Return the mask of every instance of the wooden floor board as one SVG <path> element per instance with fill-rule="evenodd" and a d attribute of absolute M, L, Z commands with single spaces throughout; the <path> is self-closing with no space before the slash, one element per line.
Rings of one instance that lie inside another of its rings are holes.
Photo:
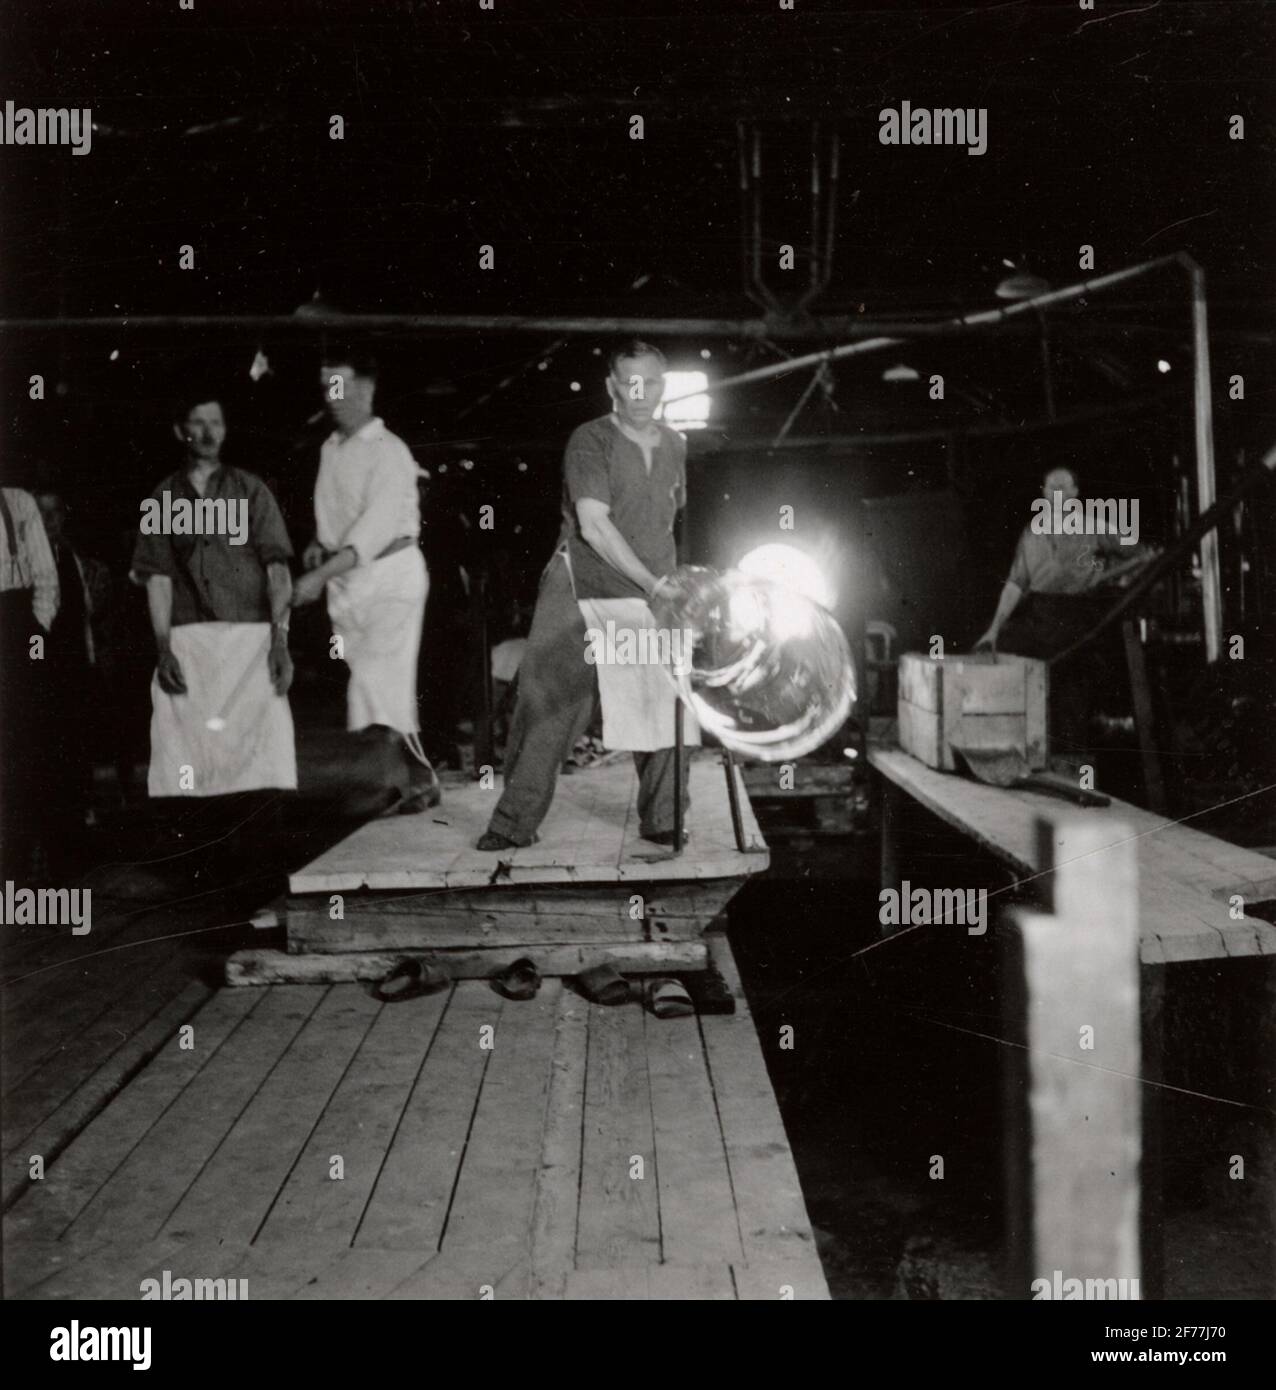
<path fill-rule="evenodd" d="M 448 789 L 443 805 L 428 817 L 394 817 L 371 821 L 289 877 L 292 895 L 355 892 L 362 888 L 399 892 L 432 888 L 487 888 L 500 884 L 564 884 L 739 877 L 766 870 L 768 856 L 737 770 L 746 839 L 758 852 L 742 854 L 735 848 L 722 767 L 715 755 L 702 751 L 689 762 L 688 784 L 693 804 L 688 823 L 693 836 L 685 852 L 677 856 L 637 837 L 637 816 L 631 812 L 638 781 L 630 758 L 561 778 L 551 810 L 541 827 L 539 843 L 498 855 L 473 849 L 492 811 L 492 792 L 475 783 Z"/>
<path fill-rule="evenodd" d="M 256 1240 L 263 1245 L 292 1245 L 311 1237 L 324 1237 L 333 1250 L 351 1246 L 450 995 L 446 992 L 382 1007 L 288 1176 Z M 331 1163 L 334 1155 L 342 1159 L 342 1178 L 333 1179 Z"/>
<path fill-rule="evenodd" d="M 175 998 L 184 994 L 189 999 L 207 1000 L 212 990 L 196 982 L 192 990 L 189 969 L 179 958 L 172 958 L 117 997 L 81 1032 L 62 1041 L 5 1094 L 3 1103 L 4 1147 L 7 1154 L 17 1145 L 25 1145 L 31 1133 L 98 1071 L 121 1049 L 127 1049 L 131 1040 L 167 1010 Z"/>
<path fill-rule="evenodd" d="M 633 1005 L 591 1007 L 589 1020 L 580 1202 L 575 1267 L 582 1269 L 658 1263 L 661 1258 L 659 1212 L 650 1093 L 642 1013 Z M 641 1176 L 633 1176 L 638 1170 L 635 1160 L 641 1160 Z"/>
<path fill-rule="evenodd" d="M 71 1230 L 90 1231 L 130 1228 L 154 1236 L 200 1173 L 323 998 L 325 992 L 290 986 L 272 991 L 211 1058 L 199 1086 L 188 1088 L 162 1115 L 74 1221 Z M 201 1046 L 199 1019 L 195 1023 L 195 1051 Z"/>
<path fill-rule="evenodd" d="M 442 1021 L 409 1098 L 355 1238 L 355 1247 L 437 1250 L 484 1075 L 492 1054 L 481 1049 L 481 1027 L 499 1027 L 503 1000 L 481 981 L 465 981 L 455 986 Z"/>
<path fill-rule="evenodd" d="M 328 1102 L 382 1006 L 357 985 L 341 985 L 328 990 L 169 1216 L 160 1234 L 181 1234 L 218 1229 L 227 1240 L 249 1242 L 256 1234 L 299 1155 L 306 1146 Z"/>
<path fill-rule="evenodd" d="M 573 991 L 564 987 L 559 994 L 540 1166 L 537 1176 L 531 1250 L 531 1297 L 556 1299 L 562 1296 L 565 1278 L 572 1268 L 575 1254 L 581 1173 L 581 1141 L 586 1079 L 586 1051 L 591 1005 Z"/>
<path fill-rule="evenodd" d="M 725 936 L 710 937 L 710 949 L 715 963 L 736 994 L 737 1010 L 734 1015 L 705 1017 L 700 1023 L 726 1149 L 745 1256 L 748 1265 L 779 1263 L 809 1268 L 811 1280 L 823 1280 L 794 1162 L 753 1023 Z"/>
<path fill-rule="evenodd" d="M 657 1021 L 636 1000 L 611 1008 L 589 1004 L 562 981 L 549 979 L 532 1001 L 505 1001 L 483 981 L 464 981 L 434 996 L 382 1006 L 357 985 L 220 991 L 194 1014 L 195 1051 L 181 1050 L 173 1034 L 53 1161 L 47 1178 L 19 1196 L 6 1227 L 6 1296 L 35 1299 L 138 1298 L 146 1278 L 244 1280 L 249 1299 L 582 1299 L 681 1300 L 821 1298 L 827 1294 L 791 1155 L 743 996 L 736 1015 Z M 710 947 L 729 982 L 735 971 L 724 937 L 711 933 Z"/>
<path fill-rule="evenodd" d="M 203 1070 L 215 1060 L 222 1044 L 266 1002 L 266 996 L 226 990 L 216 995 L 194 1019 L 196 1046 L 192 1051 L 181 1048 L 176 1033 L 146 1067 L 56 1159 L 41 1182 L 32 1185 L 13 1207 L 5 1229 L 59 1240 L 80 1212 Z"/>
<path fill-rule="evenodd" d="M 181 1025 L 191 1021 L 212 995 L 211 989 L 199 981 L 192 981 L 138 1030 L 107 1055 L 78 1086 L 74 1086 L 75 1075 L 54 1078 L 40 1101 L 53 1101 L 59 1092 L 66 1092 L 60 1102 L 45 1114 L 34 1129 L 29 1128 L 29 1118 L 5 1108 L 5 1135 L 13 1134 L 13 1144 L 4 1157 L 3 1176 L 4 1201 L 6 1208 L 28 1184 L 30 1155 L 41 1154 L 50 1157 L 60 1154 L 147 1063 L 172 1041 Z"/>
<path fill-rule="evenodd" d="M 644 1016 L 654 1133 L 664 1260 L 677 1266 L 726 1266 L 744 1261 L 739 1237 L 729 1169 L 697 1016 L 660 1020 L 649 1014 Z"/>
<path fill-rule="evenodd" d="M 529 1258 L 537 1176 L 540 1169 L 559 998 L 564 987 L 560 980 L 546 980 L 535 999 L 505 1003 L 493 1039 L 493 1045 L 441 1245 L 445 1254 L 473 1251 L 495 1259 L 507 1253 L 525 1261 Z"/>

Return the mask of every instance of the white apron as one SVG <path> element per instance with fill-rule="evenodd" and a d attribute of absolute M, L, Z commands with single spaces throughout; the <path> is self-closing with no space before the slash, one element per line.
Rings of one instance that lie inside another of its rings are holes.
<path fill-rule="evenodd" d="M 297 783 L 294 731 L 288 699 L 275 694 L 268 671 L 270 623 L 199 622 L 172 627 L 171 648 L 181 667 L 188 694 L 171 696 L 161 689 L 156 675 L 152 679 L 151 755 L 147 790 L 152 797 L 207 796 L 262 789 L 296 789 Z"/>
<path fill-rule="evenodd" d="M 661 634 L 644 598 L 576 599 L 588 633 L 598 635 L 591 645 L 600 659 L 595 661 L 603 720 L 603 743 L 606 749 L 645 752 L 674 747 L 676 691 L 669 671 L 670 659 L 680 655 L 674 644 L 682 635 Z M 684 742 L 689 746 L 701 743 L 699 724 L 690 708 L 683 705 Z M 561 554 L 576 593 L 569 557 L 564 549 Z"/>
<path fill-rule="evenodd" d="M 327 582 L 328 613 L 351 673 L 348 691 L 348 730 L 356 731 L 378 723 L 405 734 L 419 731 L 416 695 L 417 666 L 428 585 L 426 566 L 420 549 L 414 544 Z"/>

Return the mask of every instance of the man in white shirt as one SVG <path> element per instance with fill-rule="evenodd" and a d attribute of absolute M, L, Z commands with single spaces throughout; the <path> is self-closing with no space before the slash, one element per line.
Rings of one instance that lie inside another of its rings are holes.
<path fill-rule="evenodd" d="M 392 784 L 383 814 L 412 814 L 439 804 L 439 782 L 420 745 L 416 692 L 416 672 L 429 579 L 419 544 L 418 469 L 407 446 L 373 414 L 377 365 L 360 352 L 330 352 L 320 374 L 326 405 L 336 429 L 322 447 L 315 497 L 316 535 L 303 554 L 306 571 L 295 583 L 292 600 L 297 606 L 315 601 L 326 588 L 329 616 L 351 675 L 348 690 L 348 729 L 368 733 L 390 753 Z"/>
<path fill-rule="evenodd" d="M 60 603 L 58 574 L 36 500 L 27 491 L 3 486 L 0 490 L 0 777 L 4 778 L 0 798 L 0 877 L 23 878 L 34 870 L 36 846 L 43 844 L 47 828 L 41 772 L 48 754 L 46 725 L 47 681 L 44 649 Z"/>

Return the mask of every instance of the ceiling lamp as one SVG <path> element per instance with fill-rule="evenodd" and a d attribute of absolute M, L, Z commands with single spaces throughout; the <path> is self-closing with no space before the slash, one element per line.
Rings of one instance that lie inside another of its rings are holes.
<path fill-rule="evenodd" d="M 918 372 L 912 367 L 900 362 L 886 369 L 882 374 L 881 379 L 885 382 L 916 382 L 919 378 Z"/>
<path fill-rule="evenodd" d="M 1035 298 L 1050 292 L 1052 287 L 1049 282 L 1038 276 L 1022 271 L 1016 271 L 996 284 L 995 294 L 999 299 L 1016 301 Z"/>

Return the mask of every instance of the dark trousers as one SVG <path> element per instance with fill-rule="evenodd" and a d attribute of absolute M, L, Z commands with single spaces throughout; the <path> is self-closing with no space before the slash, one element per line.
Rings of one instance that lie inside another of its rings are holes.
<path fill-rule="evenodd" d="M 0 593 L 0 886 L 5 876 L 23 880 L 31 873 L 33 849 L 47 838 L 47 798 L 41 781 L 48 768 L 44 721 L 47 685 L 43 662 L 31 659 L 30 637 L 44 634 L 32 615 L 32 594 L 29 589 Z"/>
<path fill-rule="evenodd" d="M 563 559 L 554 557 L 543 576 L 526 648 L 518 675 L 518 695 L 505 755 L 503 792 L 488 828 L 519 844 L 529 843 L 550 808 L 560 767 L 593 719 L 599 700 L 596 672 L 585 659 L 585 627 Z M 672 831 L 674 819 L 674 749 L 634 753 L 639 779 L 638 803 L 641 835 Z M 684 806 L 690 805 L 684 789 Z"/>
<path fill-rule="evenodd" d="M 1076 761 L 1090 761 L 1089 721 L 1095 692 L 1109 687 L 1117 675 L 1110 654 L 1110 634 L 1105 634 L 1050 670 L 1050 754 Z M 1003 627 L 997 646 L 1003 651 L 1046 661 L 1092 629 L 1113 601 L 1110 595 L 1057 595 L 1032 592 L 1026 595 Z"/>

